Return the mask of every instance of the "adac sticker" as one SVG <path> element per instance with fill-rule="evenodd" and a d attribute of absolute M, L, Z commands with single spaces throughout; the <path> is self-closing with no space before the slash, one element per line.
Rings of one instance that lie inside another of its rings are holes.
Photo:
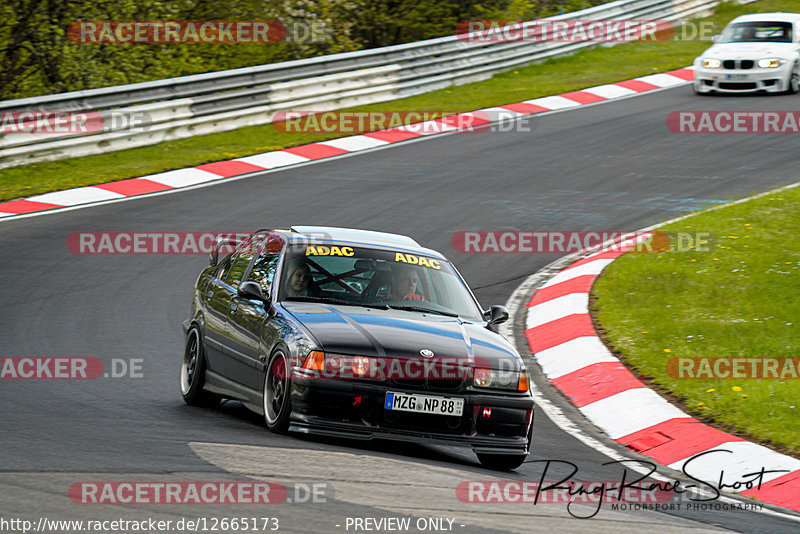
<path fill-rule="evenodd" d="M 442 269 L 439 261 L 432 259 L 414 255 L 397 252 L 396 254 L 395 261 L 410 264 L 423 266 L 435 269 Z"/>
<path fill-rule="evenodd" d="M 327 246 L 307 246 L 305 256 L 353 256 L 354 252 L 351 247 Z"/>

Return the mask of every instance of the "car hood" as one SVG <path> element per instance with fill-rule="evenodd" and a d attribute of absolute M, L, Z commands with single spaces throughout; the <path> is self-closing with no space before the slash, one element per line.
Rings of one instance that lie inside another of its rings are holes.
<path fill-rule="evenodd" d="M 407 358 L 420 358 L 420 350 L 428 349 L 434 353 L 434 358 L 467 358 L 474 361 L 477 366 L 510 370 L 522 368 L 521 359 L 513 348 L 502 336 L 485 328 L 484 323 L 476 323 L 457 318 L 426 313 L 310 303 L 284 303 L 285 309 L 304 325 L 322 346 L 325 352 L 350 355 Z"/>
<path fill-rule="evenodd" d="M 796 45 L 791 43 L 721 43 L 713 46 L 708 49 L 703 53 L 702 57 L 708 58 L 725 59 L 750 59 L 755 60 L 774 57 L 783 58 L 791 58 L 796 51 Z"/>

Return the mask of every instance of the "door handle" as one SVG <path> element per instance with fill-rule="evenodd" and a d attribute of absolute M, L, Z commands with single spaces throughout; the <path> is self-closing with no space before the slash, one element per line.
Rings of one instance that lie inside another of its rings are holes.
<path fill-rule="evenodd" d="M 207 300 L 210 300 L 213 296 L 214 293 L 213 290 L 208 290 L 205 296 Z"/>
<path fill-rule="evenodd" d="M 235 312 L 236 311 L 238 307 L 238 303 L 236 302 L 231 302 L 230 309 L 231 312 Z"/>

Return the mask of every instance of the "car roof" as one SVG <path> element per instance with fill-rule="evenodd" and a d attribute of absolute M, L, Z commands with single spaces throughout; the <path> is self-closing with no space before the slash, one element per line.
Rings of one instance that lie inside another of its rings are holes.
<path fill-rule="evenodd" d="M 768 13 L 760 13 L 743 15 L 736 18 L 730 24 L 744 22 L 787 22 L 800 23 L 800 14 L 795 13 L 777 12 L 772 12 Z"/>
<path fill-rule="evenodd" d="M 311 242 L 318 243 L 344 244 L 389 250 L 401 250 L 405 252 L 411 252 L 439 258 L 445 260 L 444 256 L 439 252 L 423 247 L 416 241 L 410 237 L 403 235 L 369 230 L 322 226 L 293 226 L 288 230 L 279 230 L 287 239 L 289 243 L 307 243 Z"/>

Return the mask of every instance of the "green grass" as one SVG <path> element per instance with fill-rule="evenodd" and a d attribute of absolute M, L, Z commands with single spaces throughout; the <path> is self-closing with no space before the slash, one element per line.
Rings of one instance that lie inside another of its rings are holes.
<path fill-rule="evenodd" d="M 796 455 L 800 454 L 800 379 L 680 379 L 667 375 L 666 362 L 672 357 L 741 357 L 745 358 L 800 357 L 800 317 L 797 312 L 800 289 L 800 187 L 772 193 L 758 199 L 706 211 L 663 228 L 670 236 L 677 232 L 709 232 L 707 250 L 676 250 L 674 239 L 668 250 L 658 254 L 626 254 L 609 266 L 594 286 L 593 314 L 605 331 L 606 340 L 628 365 L 648 378 L 652 385 L 679 401 L 692 415 L 726 429 L 776 445 L 778 449 Z"/>
<path fill-rule="evenodd" d="M 451 88 L 400 100 L 355 108 L 361 110 L 423 110 L 464 111 L 517 102 L 543 96 L 565 92 L 687 66 L 711 43 L 704 41 L 677 41 L 631 43 L 607 48 L 599 47 L 568 57 L 558 58 L 497 75 L 489 80 Z M 46 162 L 0 170 L 0 201 L 58 190 L 119 180 L 276 150 L 337 137 L 342 135 L 280 133 L 271 124 L 162 143 L 157 145 L 53 162 Z M 792 10 L 797 0 L 763 0 L 743 7 L 724 3 L 710 20 L 720 29 L 731 19 L 741 14 L 761 11 Z"/>

